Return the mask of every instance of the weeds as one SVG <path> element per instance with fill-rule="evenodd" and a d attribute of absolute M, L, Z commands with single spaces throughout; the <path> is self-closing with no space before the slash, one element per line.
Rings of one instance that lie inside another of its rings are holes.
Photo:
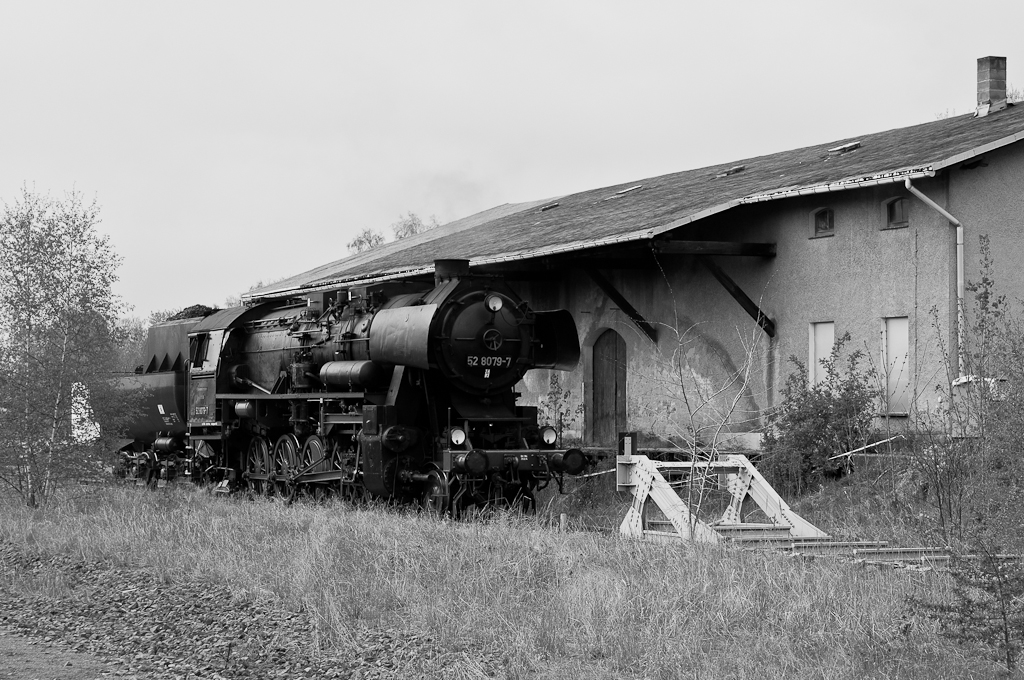
<path fill-rule="evenodd" d="M 479 523 L 440 521 L 385 508 L 351 508 L 340 504 L 287 506 L 271 501 L 246 502 L 212 497 L 190 488 L 140 494 L 137 490 L 100 488 L 84 497 L 51 505 L 35 513 L 13 505 L 0 505 L 0 538 L 22 544 L 31 536 L 37 550 L 135 565 L 161 575 L 170 584 L 187 573 L 230 585 L 237 597 L 277 601 L 284 607 L 309 611 L 318 628 L 310 644 L 339 650 L 353 627 L 389 626 L 430 635 L 454 648 L 471 641 L 503 651 L 510 677 L 760 677 L 861 677 L 867 668 L 892 677 L 967 677 L 971 672 L 932 622 L 922 620 L 906 632 L 900 603 L 914 592 L 944 588 L 941 575 L 881 572 L 846 564 L 796 562 L 776 554 L 697 545 L 658 546 L 593 532 L 556 533 L 536 519 L 501 513 Z"/>
<path fill-rule="evenodd" d="M 584 405 L 582 401 L 574 398 L 571 387 L 567 385 L 566 379 L 560 371 L 551 371 L 549 382 L 549 390 L 539 403 L 539 422 L 551 424 L 555 427 L 558 436 L 557 445 L 561 447 L 575 446 L 582 442 L 581 430 L 579 422 L 584 412 Z"/>

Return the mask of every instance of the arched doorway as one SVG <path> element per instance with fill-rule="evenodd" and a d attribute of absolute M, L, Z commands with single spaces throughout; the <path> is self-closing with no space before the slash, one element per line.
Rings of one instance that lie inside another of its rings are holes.
<path fill-rule="evenodd" d="M 627 370 L 626 344 L 622 337 L 613 330 L 608 329 L 599 336 L 593 347 L 593 423 L 592 428 L 595 445 L 616 447 L 618 433 L 627 429 L 626 413 L 626 392 Z"/>

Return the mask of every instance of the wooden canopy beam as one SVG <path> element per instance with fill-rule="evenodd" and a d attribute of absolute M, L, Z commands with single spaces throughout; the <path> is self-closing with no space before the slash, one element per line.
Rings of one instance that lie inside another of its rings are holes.
<path fill-rule="evenodd" d="M 513 266 L 497 266 L 489 264 L 471 268 L 473 273 L 489 275 L 499 275 L 508 280 L 533 282 L 531 281 L 557 282 L 560 281 L 564 275 L 560 272 L 540 269 L 517 268 Z"/>
<path fill-rule="evenodd" d="M 697 258 L 755 321 L 770 338 L 775 336 L 775 324 L 715 262 L 703 256 Z"/>
<path fill-rule="evenodd" d="M 665 240 L 652 243 L 652 249 L 659 254 L 741 256 L 772 257 L 776 256 L 776 243 L 754 243 L 711 241 Z"/>
<path fill-rule="evenodd" d="M 623 311 L 648 339 L 657 344 L 657 337 L 656 328 L 646 320 L 600 272 L 593 267 L 585 266 L 584 270 L 601 290 Z"/>

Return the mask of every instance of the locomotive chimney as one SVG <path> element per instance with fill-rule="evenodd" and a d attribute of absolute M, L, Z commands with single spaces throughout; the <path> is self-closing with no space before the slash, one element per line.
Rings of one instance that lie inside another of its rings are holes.
<path fill-rule="evenodd" d="M 439 259 L 434 261 L 435 277 L 435 285 L 439 285 L 443 282 L 456 278 L 468 275 L 470 271 L 469 260 L 463 259 Z"/>

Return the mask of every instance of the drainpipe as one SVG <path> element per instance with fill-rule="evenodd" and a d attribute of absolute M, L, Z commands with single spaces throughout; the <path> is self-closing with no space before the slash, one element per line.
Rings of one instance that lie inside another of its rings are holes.
<path fill-rule="evenodd" d="M 966 325 L 964 314 L 964 292 L 965 288 L 964 267 L 964 231 L 961 222 L 911 184 L 909 177 L 905 182 L 906 188 L 923 202 L 948 220 L 950 224 L 956 227 L 956 243 L 957 311 L 958 371 L 960 379 L 965 377 L 964 352 L 964 336 Z"/>

